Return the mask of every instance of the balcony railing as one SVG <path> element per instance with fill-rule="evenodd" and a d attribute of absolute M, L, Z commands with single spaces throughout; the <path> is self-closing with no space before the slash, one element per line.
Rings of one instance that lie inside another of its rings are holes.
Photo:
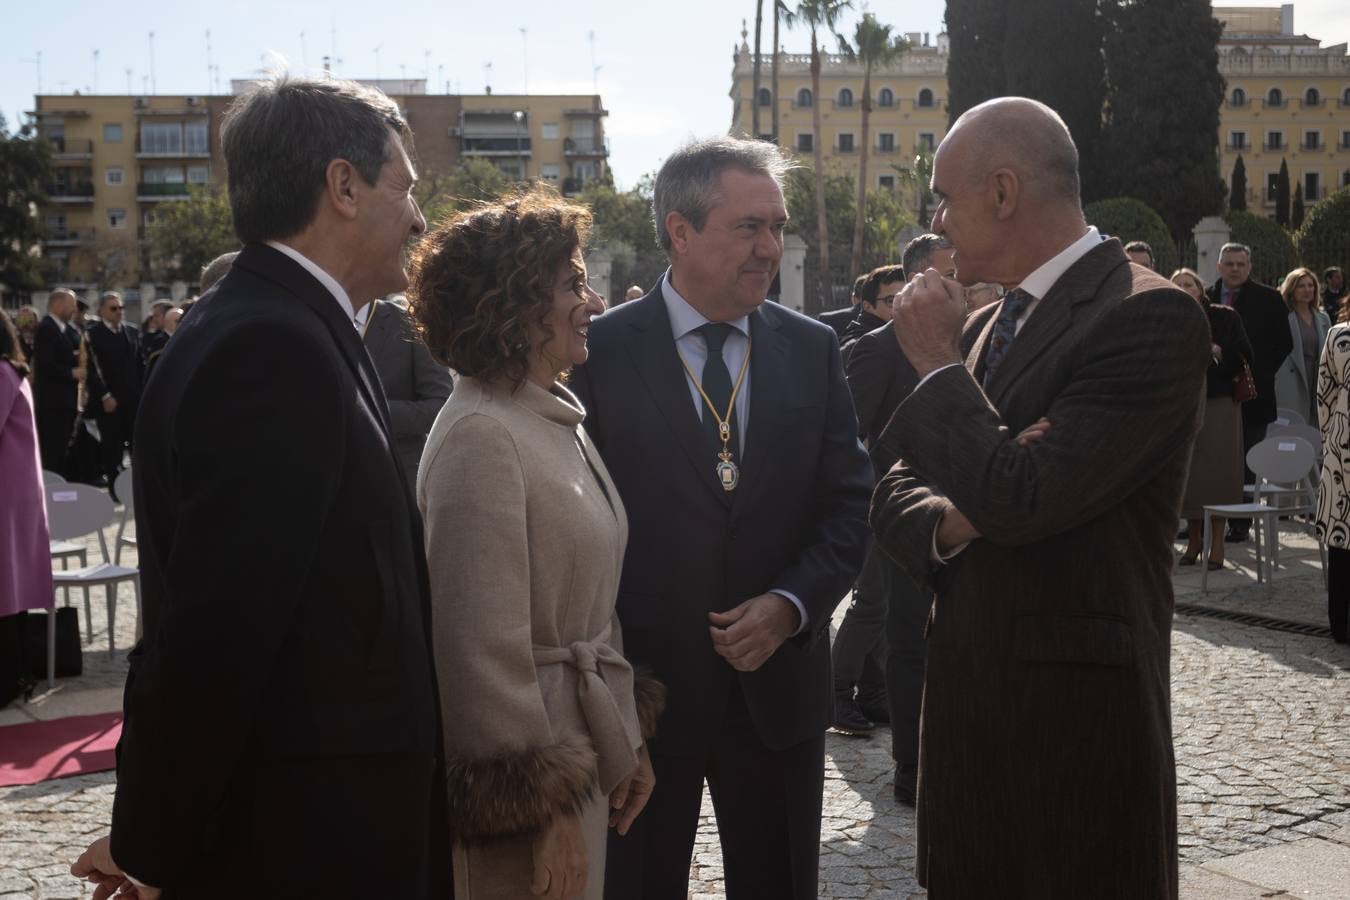
<path fill-rule="evenodd" d="M 893 143 L 889 146 L 878 145 L 874 148 L 874 152 L 880 154 L 894 154 L 898 152 L 897 148 Z"/>
<path fill-rule="evenodd" d="M 851 144 L 846 146 L 842 145 L 836 145 L 832 148 L 834 152 L 840 154 L 852 154 L 858 151 L 857 145 Z"/>
<path fill-rule="evenodd" d="M 1303 108 L 1307 108 L 1314 109 L 1326 107 L 1326 98 L 1320 98 L 1314 101 L 1310 102 L 1305 98 L 1300 99 L 1300 106 Z"/>
<path fill-rule="evenodd" d="M 1241 152 L 1250 149 L 1250 145 L 1245 141 L 1231 141 L 1226 145 L 1228 150 Z"/>
<path fill-rule="evenodd" d="M 95 235 L 95 228 L 91 227 L 83 229 L 77 229 L 61 228 L 50 231 L 47 235 L 44 242 L 48 247 L 71 246 L 92 241 Z"/>
<path fill-rule="evenodd" d="M 1320 151 L 1324 149 L 1324 146 L 1320 140 L 1312 141 L 1304 140 L 1300 146 L 1303 151 Z"/>
<path fill-rule="evenodd" d="M 178 183 L 141 183 L 137 185 L 137 200 L 184 199 L 190 197 L 189 185 L 185 182 Z"/>
<path fill-rule="evenodd" d="M 167 146 L 163 144 L 157 143 L 147 147 L 138 135 L 135 150 L 137 158 L 210 158 L 210 152 L 209 145 L 188 146 L 186 142 L 173 146 Z"/>
<path fill-rule="evenodd" d="M 1266 140 L 1268 141 L 1263 142 L 1263 149 L 1269 151 L 1286 149 L 1286 146 L 1282 140 L 1274 141 Z"/>
<path fill-rule="evenodd" d="M 496 156 L 531 156 L 531 139 L 527 136 L 519 137 L 490 137 L 474 138 L 466 137 L 461 139 L 461 155 Z"/>
<path fill-rule="evenodd" d="M 74 139 L 61 137 L 47 138 L 53 144 L 54 158 L 59 159 L 87 159 L 92 157 L 93 151 L 93 141 L 86 139 Z"/>
<path fill-rule="evenodd" d="M 1234 108 L 1246 108 L 1251 102 L 1246 98 L 1235 98 L 1229 97 L 1225 99 L 1225 104 Z"/>
<path fill-rule="evenodd" d="M 80 183 L 78 184 L 57 184 L 47 186 L 46 192 L 52 200 L 59 202 L 92 202 L 95 192 L 93 183 Z"/>
<path fill-rule="evenodd" d="M 592 137 L 569 137 L 564 140 L 564 154 L 568 156 L 596 156 L 605 157 L 609 155 L 609 150 L 606 142 Z"/>
<path fill-rule="evenodd" d="M 1261 101 L 1264 108 L 1285 108 L 1288 104 L 1288 100 L 1286 99 L 1273 100 L 1266 98 Z"/>

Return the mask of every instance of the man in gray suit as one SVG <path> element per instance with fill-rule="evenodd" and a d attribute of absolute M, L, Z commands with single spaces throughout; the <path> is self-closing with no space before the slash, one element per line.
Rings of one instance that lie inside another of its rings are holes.
<path fill-rule="evenodd" d="M 453 388 L 450 370 L 437 364 L 414 332 L 405 307 L 396 301 L 375 300 L 357 312 L 354 320 L 377 370 L 388 401 L 392 433 L 396 442 L 396 451 L 411 482 L 415 482 L 422 452 L 430 428 Z"/>
<path fill-rule="evenodd" d="M 932 187 L 939 201 L 931 229 L 951 239 L 960 282 L 996 281 L 1016 291 L 967 318 L 962 286 L 931 269 L 909 283 L 895 303 L 895 335 L 919 380 L 886 429 L 902 460 L 885 476 L 874 497 L 871 518 L 879 545 L 936 594 L 929 621 L 918 791 L 918 876 L 933 898 L 1033 897 L 1149 900 L 1177 897 L 1176 803 L 1169 692 L 1172 545 L 1210 351 L 1210 332 L 1202 308 L 1155 273 L 1130 265 L 1118 240 L 1102 240 L 1081 214 L 1076 148 L 1061 118 L 1042 103 L 1002 97 L 977 106 L 960 117 L 935 154 Z M 1015 438 L 1027 428 L 1040 431 L 1038 441 Z"/>

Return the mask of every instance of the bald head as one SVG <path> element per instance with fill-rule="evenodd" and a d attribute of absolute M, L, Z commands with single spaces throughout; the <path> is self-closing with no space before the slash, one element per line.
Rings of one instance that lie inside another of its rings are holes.
<path fill-rule="evenodd" d="M 1000 168 L 1015 172 L 1028 199 L 1080 205 L 1080 185 L 1077 150 L 1067 126 L 1053 109 L 1039 101 L 1018 97 L 994 98 L 972 108 L 959 117 L 938 151 L 959 155 L 959 169 L 970 183 L 980 183 Z"/>
<path fill-rule="evenodd" d="M 77 307 L 77 298 L 72 290 L 65 288 L 57 288 L 51 292 L 48 299 L 47 308 L 48 313 L 54 317 L 68 322 L 75 314 Z"/>

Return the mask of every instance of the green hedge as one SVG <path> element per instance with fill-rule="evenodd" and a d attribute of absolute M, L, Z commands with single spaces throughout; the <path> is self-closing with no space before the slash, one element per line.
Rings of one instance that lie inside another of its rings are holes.
<path fill-rule="evenodd" d="M 1178 252 L 1166 224 L 1159 214 L 1142 201 L 1127 196 L 1097 201 L 1089 204 L 1083 210 L 1088 223 L 1095 226 L 1104 234 L 1118 238 L 1123 245 L 1134 240 L 1145 240 L 1153 250 L 1156 270 L 1167 278 L 1178 266 Z"/>
<path fill-rule="evenodd" d="M 1278 287 L 1287 273 L 1298 266 L 1298 257 L 1292 240 L 1286 229 L 1272 220 L 1246 211 L 1229 211 L 1222 216 L 1230 229 L 1230 241 L 1244 244 L 1252 248 L 1252 278 L 1260 282 Z M 1201 273 L 1209 280 L 1213 278 L 1212 274 Z"/>
<path fill-rule="evenodd" d="M 1306 216 L 1302 226 L 1295 235 L 1294 240 L 1302 263 L 1317 272 L 1320 279 L 1322 270 L 1330 266 L 1350 266 L 1350 186 L 1339 190 L 1312 206 Z"/>

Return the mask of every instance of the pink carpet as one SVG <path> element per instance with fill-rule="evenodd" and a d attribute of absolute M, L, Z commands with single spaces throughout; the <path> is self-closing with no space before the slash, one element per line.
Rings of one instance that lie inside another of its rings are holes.
<path fill-rule="evenodd" d="M 122 714 L 118 712 L 79 716 L 0 727 L 0 787 L 35 784 L 47 780 L 81 774 L 111 770 L 115 768 L 115 748 L 122 730 Z"/>

